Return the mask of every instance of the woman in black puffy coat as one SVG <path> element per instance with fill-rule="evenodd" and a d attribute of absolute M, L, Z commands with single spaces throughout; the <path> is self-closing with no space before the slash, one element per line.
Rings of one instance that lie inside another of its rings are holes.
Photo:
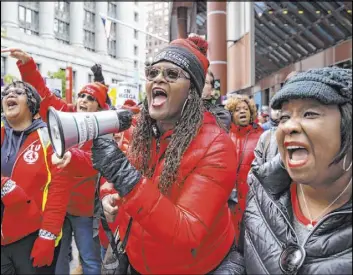
<path fill-rule="evenodd" d="M 322 68 L 300 73 L 289 80 L 282 89 L 272 98 L 271 107 L 281 110 L 281 119 L 276 135 L 280 154 L 260 169 L 254 168 L 248 179 L 250 187 L 246 209 L 243 219 L 242 235 L 239 247 L 240 252 L 239 256 L 243 258 L 247 274 L 352 274 L 352 70 L 333 68 Z"/>

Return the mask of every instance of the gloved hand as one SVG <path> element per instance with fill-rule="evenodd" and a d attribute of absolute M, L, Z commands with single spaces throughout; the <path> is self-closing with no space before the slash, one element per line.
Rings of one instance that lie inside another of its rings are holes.
<path fill-rule="evenodd" d="M 29 201 L 30 200 L 28 196 L 22 188 L 18 186 L 15 182 L 8 178 L 2 178 L 1 183 L 1 199 L 4 205 L 8 206 Z"/>
<path fill-rule="evenodd" d="M 123 197 L 129 193 L 140 180 L 141 176 L 140 172 L 135 169 L 131 164 L 123 152 L 119 148 L 114 140 L 110 140 L 103 138 L 98 138 L 93 140 L 92 153 L 92 159 L 93 167 L 100 172 L 106 180 L 114 185 L 114 187 L 121 197 Z"/>
<path fill-rule="evenodd" d="M 95 64 L 95 65 L 91 67 L 91 71 L 93 72 L 94 76 L 94 82 L 99 82 L 105 85 L 104 78 L 102 72 L 102 68 L 100 64 Z"/>
<path fill-rule="evenodd" d="M 33 259 L 33 267 L 42 267 L 46 265 L 49 266 L 51 265 L 54 257 L 55 244 L 55 240 L 51 240 L 40 237 L 38 237 L 34 243 L 31 253 L 31 254 L 30 258 Z"/>

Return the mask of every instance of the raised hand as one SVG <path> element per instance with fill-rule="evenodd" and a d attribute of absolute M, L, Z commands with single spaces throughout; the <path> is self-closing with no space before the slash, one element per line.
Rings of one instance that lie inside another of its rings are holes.
<path fill-rule="evenodd" d="M 10 53 L 10 55 L 9 56 L 21 61 L 24 64 L 31 60 L 31 56 L 29 54 L 18 48 L 6 48 L 8 49 L 3 49 L 2 48 L 1 53 Z"/>

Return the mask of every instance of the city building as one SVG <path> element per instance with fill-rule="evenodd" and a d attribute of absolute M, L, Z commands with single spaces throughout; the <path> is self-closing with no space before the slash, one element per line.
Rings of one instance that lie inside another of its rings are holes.
<path fill-rule="evenodd" d="M 146 34 L 137 30 L 145 30 L 146 23 L 144 2 L 55 2 L 46 2 L 42 1 L 32 2 L 13 1 L 9 2 L 1 1 L 1 48 L 13 47 L 20 48 L 29 53 L 33 56 L 43 76 L 47 77 L 49 71 L 54 72 L 72 65 L 73 73 L 73 90 L 75 95 L 83 85 L 93 80 L 93 76 L 90 67 L 96 63 L 102 64 L 103 72 L 107 84 L 116 83 L 123 81 L 138 83 L 144 90 L 144 73 Z M 19 76 L 15 61 L 6 54 L 1 55 L 1 75 L 10 74 L 18 78 Z M 102 16 L 111 19 L 111 28 L 108 40 L 103 21 Z M 112 19 L 119 20 L 125 24 L 120 24 Z"/>
<path fill-rule="evenodd" d="M 281 88 L 287 75 L 293 71 L 299 71 L 328 66 L 338 66 L 352 68 L 352 1 L 321 1 L 277 2 L 273 1 L 261 2 L 241 2 L 237 1 L 215 2 L 200 1 L 194 2 L 183 2 L 175 1 L 171 7 L 170 34 L 171 41 L 177 37 L 186 37 L 191 31 L 202 35 L 206 34 L 209 45 L 208 57 L 210 61 L 210 68 L 221 82 L 221 91 L 223 95 L 230 93 L 244 93 L 253 96 L 259 106 L 268 105 L 271 97 Z"/>
<path fill-rule="evenodd" d="M 162 38 L 169 41 L 169 24 L 170 14 L 169 16 L 171 2 L 166 2 L 161 1 L 159 2 L 150 2 L 146 3 L 147 17 L 147 25 L 146 32 L 153 34 L 158 37 Z M 146 60 L 151 62 L 153 58 L 157 52 L 168 44 L 168 42 L 157 38 L 153 36 L 147 35 L 146 40 Z"/>

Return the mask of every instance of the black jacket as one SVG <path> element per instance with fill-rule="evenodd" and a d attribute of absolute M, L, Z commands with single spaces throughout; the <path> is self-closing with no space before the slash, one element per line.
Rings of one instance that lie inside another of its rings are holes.
<path fill-rule="evenodd" d="M 290 188 L 291 181 L 286 171 L 281 167 L 279 154 L 265 166 L 253 168 L 253 173 L 249 174 L 248 182 L 250 187 L 248 195 L 247 206 L 243 219 L 243 230 L 239 250 L 243 257 L 246 274 L 283 274 L 279 265 L 279 259 L 282 252 L 287 245 L 293 243 L 298 243 L 296 234 L 292 226 L 293 214 L 291 205 Z M 347 204 L 329 214 L 317 224 L 305 243 L 306 259 L 297 274 L 352 274 L 352 201 L 350 200 Z"/>
<path fill-rule="evenodd" d="M 207 110 L 208 110 L 213 114 L 218 117 L 225 127 L 228 132 L 229 132 L 231 125 L 231 115 L 229 111 L 225 109 L 222 105 L 214 104 L 209 100 L 203 100 L 205 106 Z"/>

